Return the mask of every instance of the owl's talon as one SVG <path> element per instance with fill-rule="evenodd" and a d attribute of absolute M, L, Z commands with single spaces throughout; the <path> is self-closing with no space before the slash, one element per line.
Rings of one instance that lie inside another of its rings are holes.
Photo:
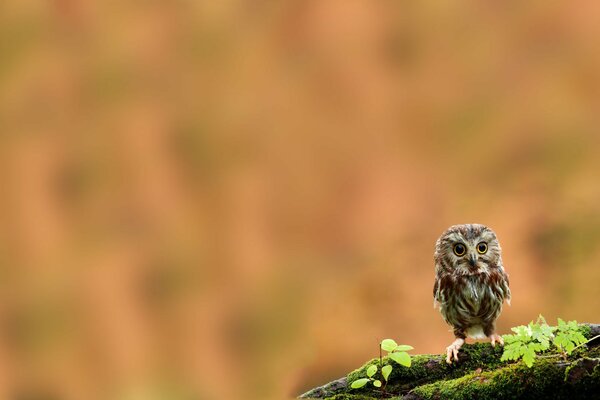
<path fill-rule="evenodd" d="M 458 352 L 464 343 L 464 339 L 457 338 L 451 345 L 446 348 L 447 358 L 446 356 L 446 361 L 448 364 L 452 364 L 452 359 L 453 357 L 455 361 L 459 360 L 458 356 Z"/>
<path fill-rule="evenodd" d="M 503 338 L 499 335 L 494 333 L 490 336 L 491 342 L 492 347 L 495 347 L 497 341 L 502 347 L 504 344 Z"/>

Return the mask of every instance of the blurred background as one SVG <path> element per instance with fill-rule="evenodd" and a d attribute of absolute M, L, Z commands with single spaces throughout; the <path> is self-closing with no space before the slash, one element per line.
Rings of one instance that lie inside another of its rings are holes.
<path fill-rule="evenodd" d="M 559 317 L 600 323 L 600 151 L 600 56 L 599 2 L 485 1 L 458 3 L 439 1 L 298 0 L 281 2 L 263 0 L 169 1 L 20 0 L 0 3 L 0 397 L 8 399 L 285 399 L 344 374 L 377 354 L 379 340 L 390 337 L 415 347 L 415 353 L 441 353 L 453 337 L 432 304 L 434 240 L 451 224 L 477 222 L 492 226 L 501 241 L 514 299 L 498 321 L 501 334 L 542 314 L 552 323 Z"/>

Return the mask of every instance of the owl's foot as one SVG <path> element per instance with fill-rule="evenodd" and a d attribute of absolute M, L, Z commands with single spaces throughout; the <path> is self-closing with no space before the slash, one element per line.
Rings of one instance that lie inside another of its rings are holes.
<path fill-rule="evenodd" d="M 491 336 L 490 334 L 491 343 L 492 347 L 495 347 L 496 343 L 496 342 L 503 346 L 504 344 L 503 338 L 499 335 L 495 333 L 494 332 Z"/>
<path fill-rule="evenodd" d="M 452 364 L 452 359 L 453 357 L 455 361 L 458 361 L 458 352 L 460 348 L 461 348 L 465 341 L 464 339 L 458 338 L 451 344 L 451 345 L 446 348 L 447 356 L 446 361 L 448 364 Z"/>

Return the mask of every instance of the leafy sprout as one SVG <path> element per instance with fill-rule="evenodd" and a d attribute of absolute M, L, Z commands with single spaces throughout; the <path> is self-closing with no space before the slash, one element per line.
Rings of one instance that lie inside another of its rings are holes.
<path fill-rule="evenodd" d="M 352 382 L 350 386 L 355 389 L 361 388 L 371 382 L 374 387 L 379 388 L 383 387 L 384 391 L 390 376 L 393 370 L 393 365 L 389 364 L 383 365 L 382 351 L 388 352 L 388 357 L 397 363 L 405 367 L 411 367 L 411 360 L 410 356 L 407 352 L 414 349 L 413 347 L 408 345 L 399 345 L 392 339 L 384 339 L 380 344 L 380 353 L 379 366 L 375 364 L 369 366 L 366 371 L 367 377 L 358 379 Z M 380 379 L 376 376 L 379 371 L 382 379 Z M 385 386 L 382 381 L 382 380 L 385 382 Z"/>

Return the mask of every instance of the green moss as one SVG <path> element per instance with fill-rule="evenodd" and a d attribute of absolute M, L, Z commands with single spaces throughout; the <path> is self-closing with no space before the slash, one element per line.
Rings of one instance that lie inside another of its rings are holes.
<path fill-rule="evenodd" d="M 492 348 L 488 343 L 478 343 L 471 345 L 465 345 L 461 351 L 460 361 L 454 365 L 447 365 L 442 355 L 419 355 L 414 357 L 411 368 L 402 367 L 385 357 L 382 361 L 384 365 L 390 363 L 395 366 L 386 389 L 389 393 L 404 394 L 411 392 L 426 399 L 507 399 L 522 396 L 530 396 L 548 398 L 559 398 L 570 393 L 577 393 L 584 396 L 589 393 L 600 390 L 600 366 L 589 372 L 578 382 L 570 385 L 565 385 L 565 371 L 569 363 L 559 357 L 537 358 L 533 368 L 529 368 L 521 362 L 509 363 L 500 361 L 502 348 Z M 348 375 L 348 382 L 366 376 L 366 368 L 374 364 L 379 365 L 379 359 L 374 359 Z M 600 353 L 600 348 L 588 349 L 583 347 L 569 357 L 568 361 L 575 362 L 582 357 Z M 350 391 L 371 398 L 379 398 L 379 393 L 368 385 L 364 388 Z"/>
<path fill-rule="evenodd" d="M 341 393 L 335 395 L 331 397 L 327 397 L 327 398 L 323 400 L 381 400 L 381 395 L 377 394 L 376 396 L 372 396 L 363 394 L 357 394 Z M 385 397 L 386 400 L 399 400 L 402 398 L 394 396 L 395 397 Z"/>
<path fill-rule="evenodd" d="M 580 324 L 579 327 L 579 329 L 584 336 L 589 339 L 592 337 L 591 331 L 591 327 L 587 324 Z"/>
<path fill-rule="evenodd" d="M 379 398 L 360 394 L 354 394 L 342 393 L 331 397 L 326 398 L 325 400 L 375 400 Z"/>
<path fill-rule="evenodd" d="M 595 358 L 599 358 L 600 356 L 600 347 L 596 347 L 594 348 L 589 350 L 581 353 L 583 356 L 584 354 L 587 355 L 588 357 Z"/>
<path fill-rule="evenodd" d="M 552 360 L 538 360 L 534 368 L 528 368 L 522 363 L 514 364 L 492 371 L 468 374 L 456 379 L 442 380 L 415 388 L 413 393 L 425 399 L 451 399 L 455 400 L 470 399 L 508 399 L 526 396 L 544 398 L 559 398 L 564 392 L 560 390 L 563 379 L 564 369 L 556 366 L 556 362 Z"/>
<path fill-rule="evenodd" d="M 478 369 L 485 370 L 491 370 L 506 363 L 500 361 L 502 350 L 499 346 L 494 348 L 488 343 L 474 343 L 476 344 L 465 345 L 459 354 L 460 361 L 449 366 L 445 361 L 445 356 L 439 355 L 417 355 L 412 358 L 412 364 L 410 368 L 403 367 L 386 357 L 382 359 L 383 365 L 390 364 L 394 368 L 390 376 L 387 391 L 393 393 L 405 393 L 414 387 L 441 379 L 456 378 Z M 357 379 L 366 377 L 366 369 L 371 365 L 379 365 L 379 358 L 371 360 L 360 368 L 348 374 L 348 382 L 352 382 Z M 373 393 L 372 389 L 368 384 L 365 388 L 354 390 L 358 393 Z M 377 378 L 382 379 L 378 371 Z"/>
<path fill-rule="evenodd" d="M 393 369 L 383 395 L 380 389 L 374 388 L 370 383 L 359 389 L 352 389 L 348 386 L 355 380 L 366 376 L 366 369 L 372 365 L 377 365 L 380 372 L 381 367 L 379 358 L 373 359 L 361 367 L 349 373 L 346 378 L 332 382 L 313 391 L 328 400 L 352 400 L 399 399 L 406 394 L 407 398 L 442 399 L 485 399 L 542 398 L 547 399 L 570 398 L 571 400 L 581 398 L 594 398 L 600 391 L 600 346 L 591 348 L 581 346 L 565 359 L 563 355 L 556 353 L 556 348 L 552 348 L 536 359 L 531 369 L 522 362 L 500 362 L 503 349 L 499 346 L 493 349 L 489 343 L 477 343 L 463 346 L 459 354 L 459 361 L 449 365 L 445 363 L 445 355 L 417 355 L 412 357 L 412 366 L 408 369 L 385 357 L 381 360 L 383 365 L 392 365 Z M 593 330 L 587 325 L 581 325 L 582 333 L 590 339 L 599 328 Z M 379 371 L 374 378 L 384 381 Z"/>

